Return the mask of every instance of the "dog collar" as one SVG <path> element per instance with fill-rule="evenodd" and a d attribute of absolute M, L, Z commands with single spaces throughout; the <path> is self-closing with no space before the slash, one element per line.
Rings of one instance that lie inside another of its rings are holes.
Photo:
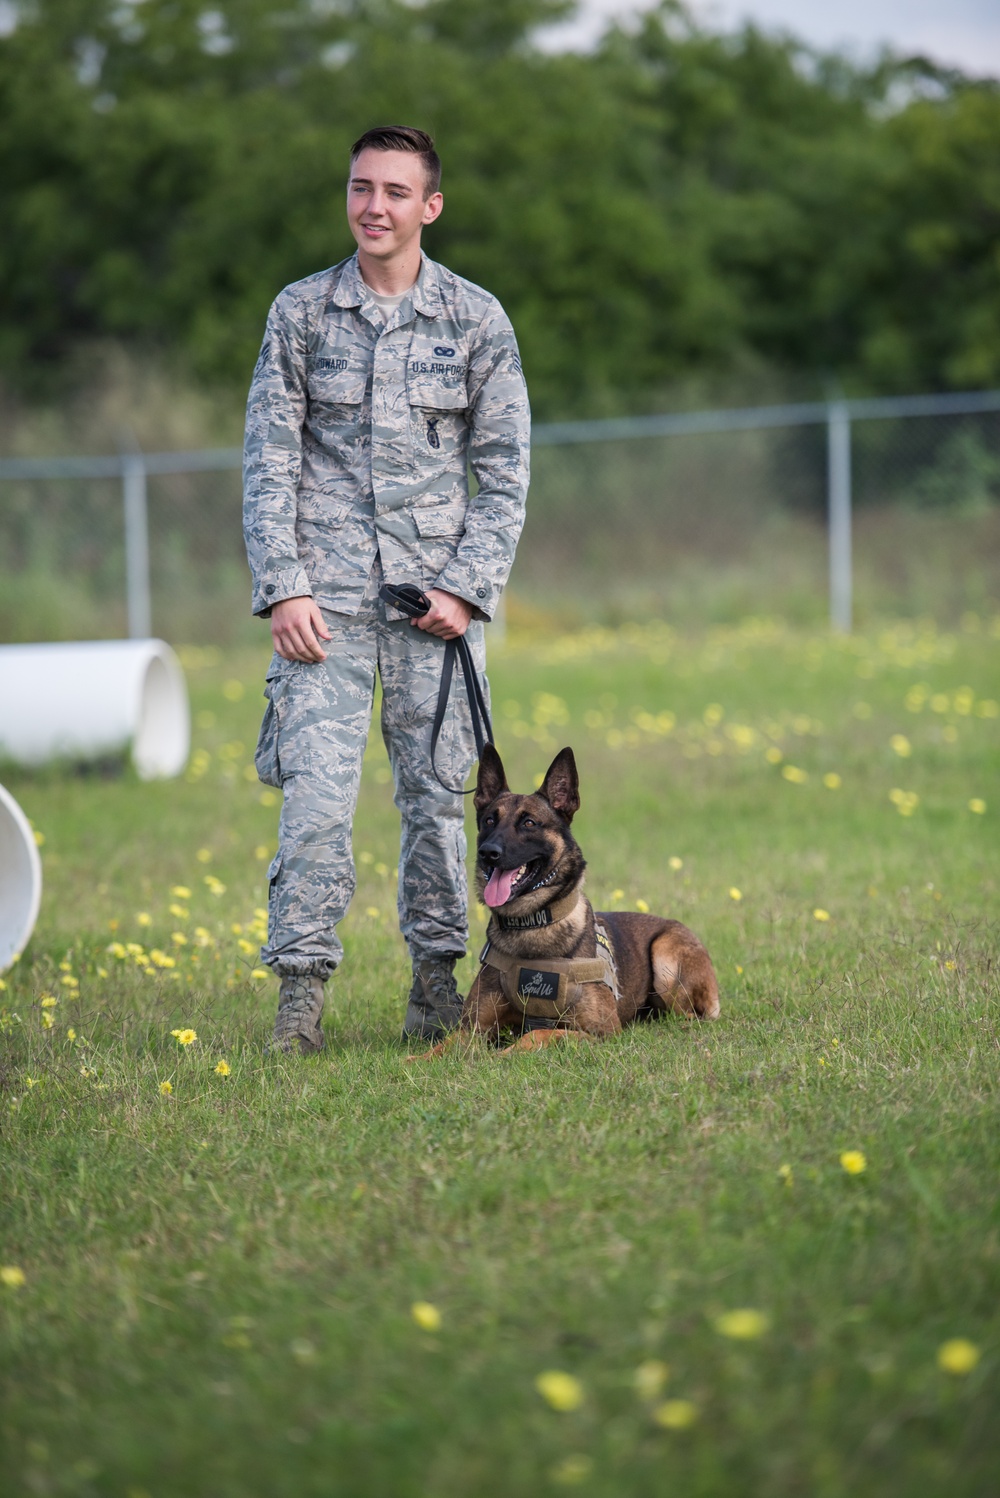
<path fill-rule="evenodd" d="M 567 917 L 576 906 L 580 897 L 577 889 L 567 896 L 526 916 L 504 916 L 495 911 L 491 913 L 502 930 L 524 930 L 546 927 Z"/>

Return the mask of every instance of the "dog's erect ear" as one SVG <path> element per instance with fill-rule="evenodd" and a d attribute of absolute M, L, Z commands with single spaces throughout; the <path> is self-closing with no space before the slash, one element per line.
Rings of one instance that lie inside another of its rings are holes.
<path fill-rule="evenodd" d="M 501 759 L 495 747 L 488 742 L 484 747 L 478 770 L 477 782 L 473 800 L 475 809 L 478 815 L 503 792 L 509 789 Z"/>
<path fill-rule="evenodd" d="M 560 751 L 549 767 L 538 793 L 547 800 L 551 807 L 570 822 L 580 806 L 578 773 L 572 748 L 566 747 Z"/>

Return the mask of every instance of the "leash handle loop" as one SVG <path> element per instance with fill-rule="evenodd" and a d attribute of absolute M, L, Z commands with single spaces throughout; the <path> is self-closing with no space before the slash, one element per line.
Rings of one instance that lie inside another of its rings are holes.
<path fill-rule="evenodd" d="M 445 647 L 440 684 L 431 734 L 431 766 L 438 783 L 451 794 L 470 795 L 474 789 L 464 790 L 448 785 L 442 778 L 436 766 L 436 752 L 451 690 L 456 654 L 461 664 L 478 758 L 481 759 L 486 743 L 493 744 L 493 731 L 483 687 L 471 655 L 465 635 L 444 642 Z M 423 617 L 431 609 L 430 601 L 420 589 L 411 584 L 396 585 L 385 583 L 378 589 L 381 599 L 412 619 Z"/>

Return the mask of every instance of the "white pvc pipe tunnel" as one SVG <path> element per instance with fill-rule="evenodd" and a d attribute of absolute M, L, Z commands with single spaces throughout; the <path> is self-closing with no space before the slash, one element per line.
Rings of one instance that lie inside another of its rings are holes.
<path fill-rule="evenodd" d="M 21 808 L 6 789 L 0 784 L 0 973 L 17 961 L 31 934 L 39 911 L 42 886 L 41 864 L 32 830 Z"/>
<path fill-rule="evenodd" d="M 173 650 L 163 640 L 149 639 L 0 646 L 0 759 L 29 767 L 55 760 L 88 761 L 129 752 L 138 775 L 144 780 L 176 776 L 184 767 L 189 753 L 190 723 L 185 675 Z"/>

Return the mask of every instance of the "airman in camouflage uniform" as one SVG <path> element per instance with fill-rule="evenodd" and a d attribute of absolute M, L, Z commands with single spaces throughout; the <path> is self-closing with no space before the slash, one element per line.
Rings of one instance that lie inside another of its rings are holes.
<path fill-rule="evenodd" d="M 382 720 L 402 822 L 398 901 L 401 928 L 413 959 L 415 977 L 403 1033 L 435 1036 L 457 1021 L 459 1010 L 452 969 L 468 938 L 463 799 L 442 789 L 430 764 L 430 737 L 446 638 L 465 629 L 477 668 L 484 669 L 483 622 L 491 618 L 510 569 L 523 519 L 528 478 L 529 412 L 512 326 L 494 297 L 419 254 L 419 275 L 403 296 L 377 298 L 364 276 L 365 245 L 352 220 L 361 254 L 283 290 L 273 305 L 249 395 L 246 430 L 244 524 L 256 615 L 268 616 L 282 600 L 312 600 L 315 647 L 292 652 L 278 633 L 265 691 L 268 702 L 256 759 L 261 779 L 284 790 L 277 856 L 270 867 L 269 937 L 261 958 L 283 979 L 274 1041 L 283 1049 L 321 1047 L 322 987 L 344 955 L 336 930 L 355 890 L 351 829 L 378 671 L 383 691 Z M 382 578 L 464 601 L 461 624 L 427 632 L 379 600 Z M 467 704 L 456 686 L 438 746 L 436 766 L 449 785 L 462 784 L 476 756 Z M 380 144 L 359 159 L 377 164 L 402 154 Z M 379 228 L 378 186 L 368 215 Z M 469 498 L 470 465 L 479 489 Z"/>

